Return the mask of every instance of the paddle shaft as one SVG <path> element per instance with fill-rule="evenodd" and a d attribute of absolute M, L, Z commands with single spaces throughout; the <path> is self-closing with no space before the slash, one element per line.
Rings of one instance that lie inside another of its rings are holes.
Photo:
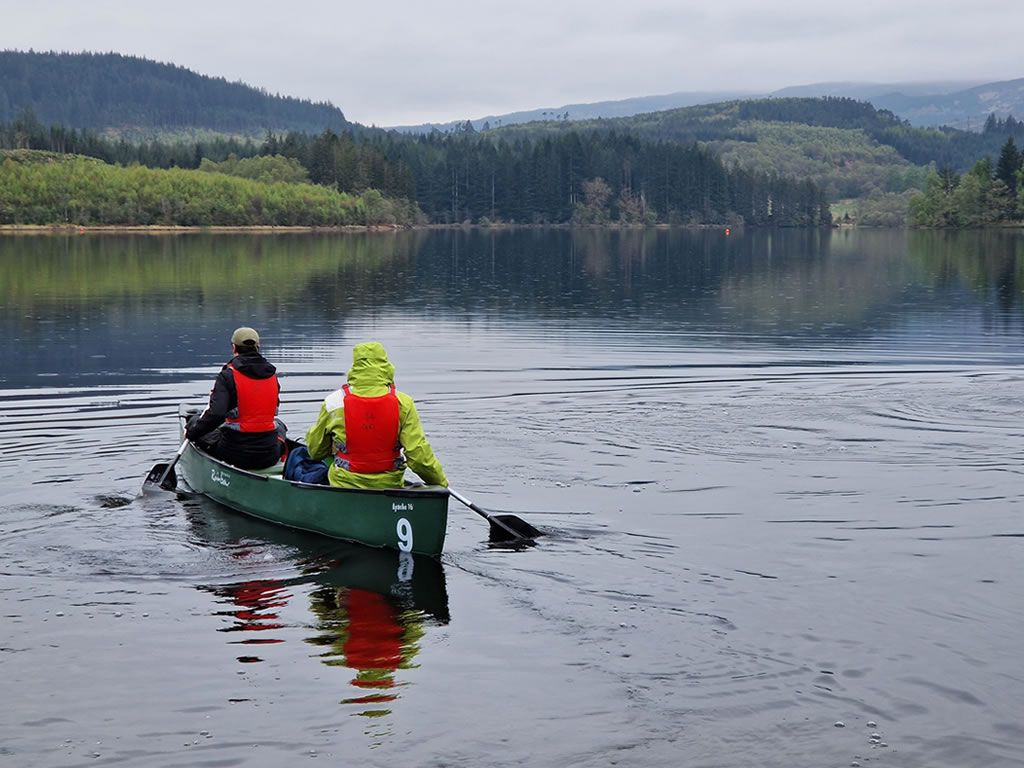
<path fill-rule="evenodd" d="M 157 484 L 162 487 L 164 482 L 185 451 L 189 442 L 187 438 L 184 438 L 173 460 L 168 465 Z"/>
<path fill-rule="evenodd" d="M 465 497 L 449 486 L 448 491 L 451 496 L 478 514 L 487 519 L 490 524 L 497 526 L 516 539 L 529 539 L 518 532 Z"/>

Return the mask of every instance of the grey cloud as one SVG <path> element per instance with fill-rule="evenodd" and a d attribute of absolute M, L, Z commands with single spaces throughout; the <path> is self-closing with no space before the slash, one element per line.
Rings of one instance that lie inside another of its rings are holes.
<path fill-rule="evenodd" d="M 715 3 L 660 0 L 523 0 L 513 4 L 504 0 L 362 3 L 311 0 L 286 6 L 247 2 L 177 2 L 95 0 L 59 3 L 59 11 L 40 12 L 38 5 L 6 3 L 0 28 L 0 48 L 114 50 L 177 63 L 204 73 L 239 79 L 275 92 L 333 102 L 354 119 L 379 124 L 445 120 L 537 107 L 685 90 L 768 89 L 821 80 L 1008 79 L 1024 76 L 1017 46 L 992 44 L 999 30 L 1020 29 L 1024 23 L 1024 4 L 992 0 L 975 0 L 968 6 L 948 0 L 862 0 L 854 5 L 805 0 L 768 4 L 760 0 L 721 0 Z"/>

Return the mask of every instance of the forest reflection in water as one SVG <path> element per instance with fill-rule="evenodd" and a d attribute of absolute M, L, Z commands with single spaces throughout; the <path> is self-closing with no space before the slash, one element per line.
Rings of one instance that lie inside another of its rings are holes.
<path fill-rule="evenodd" d="M 773 344 L 794 337 L 858 338 L 923 313 L 960 305 L 959 293 L 973 295 L 993 323 L 1020 322 L 1006 314 L 1020 308 L 1024 284 L 1024 235 L 1003 231 L 953 232 L 756 230 L 728 235 L 721 231 L 600 230 L 406 232 L 361 235 L 38 237 L 0 237 L 0 354 L 20 362 L 0 372 L 0 381 L 22 387 L 48 373 L 84 377 L 122 372 L 138 381 L 146 370 L 214 364 L 223 354 L 222 326 L 243 317 L 260 326 L 270 343 L 286 350 L 343 334 L 345 329 L 410 311 L 509 324 L 600 320 L 605 325 L 656 330 L 683 329 L 695 338 L 727 335 L 740 345 L 770 335 Z"/>
<path fill-rule="evenodd" d="M 919 278 L 936 287 L 958 280 L 978 290 L 993 290 L 1008 307 L 1020 299 L 1024 236 L 1013 230 L 956 231 L 742 230 L 556 230 L 402 232 L 355 235 L 240 235 L 0 236 L 0 305 L 6 309 L 69 309 L 77 305 L 126 303 L 139 299 L 217 303 L 225 309 L 255 304 L 269 311 L 311 292 L 327 300 L 341 315 L 374 306 L 408 302 L 420 290 L 428 299 L 463 308 L 476 295 L 479 305 L 505 306 L 505 299 L 530 299 L 532 309 L 566 310 L 577 306 L 576 298 L 588 297 L 588 305 L 605 309 L 622 300 L 703 294 L 727 281 L 762 282 L 768 273 L 808 271 L 825 276 L 860 271 L 892 276 L 892 267 L 900 262 L 900 275 Z M 824 279 L 807 288 L 829 290 L 830 280 Z M 483 289 L 502 287 L 496 296 Z M 310 310 L 324 305 L 312 300 Z M 865 281 L 854 279 L 852 289 Z"/>

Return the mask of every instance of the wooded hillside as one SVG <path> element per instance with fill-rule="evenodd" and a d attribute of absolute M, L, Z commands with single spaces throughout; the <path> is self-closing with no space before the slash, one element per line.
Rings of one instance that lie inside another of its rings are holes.
<path fill-rule="evenodd" d="M 269 130 L 318 132 L 328 128 L 339 130 L 350 126 L 341 110 L 330 104 L 273 95 L 242 83 L 198 74 L 183 67 L 114 53 L 48 53 L 0 51 L 0 122 L 11 121 L 28 108 L 44 123 L 111 131 L 135 139 L 183 131 L 190 132 L 203 129 L 214 132 L 261 137 Z"/>

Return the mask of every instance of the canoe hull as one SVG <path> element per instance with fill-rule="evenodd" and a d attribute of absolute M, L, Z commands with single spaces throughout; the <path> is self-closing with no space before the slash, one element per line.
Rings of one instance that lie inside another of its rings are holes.
<path fill-rule="evenodd" d="M 190 443 L 181 458 L 180 464 L 188 486 L 194 491 L 237 511 L 269 522 L 363 544 L 434 556 L 441 555 L 446 534 L 448 503 L 448 490 L 437 486 L 428 486 L 380 490 L 346 489 L 288 481 L 274 476 L 242 470 L 208 456 Z"/>

